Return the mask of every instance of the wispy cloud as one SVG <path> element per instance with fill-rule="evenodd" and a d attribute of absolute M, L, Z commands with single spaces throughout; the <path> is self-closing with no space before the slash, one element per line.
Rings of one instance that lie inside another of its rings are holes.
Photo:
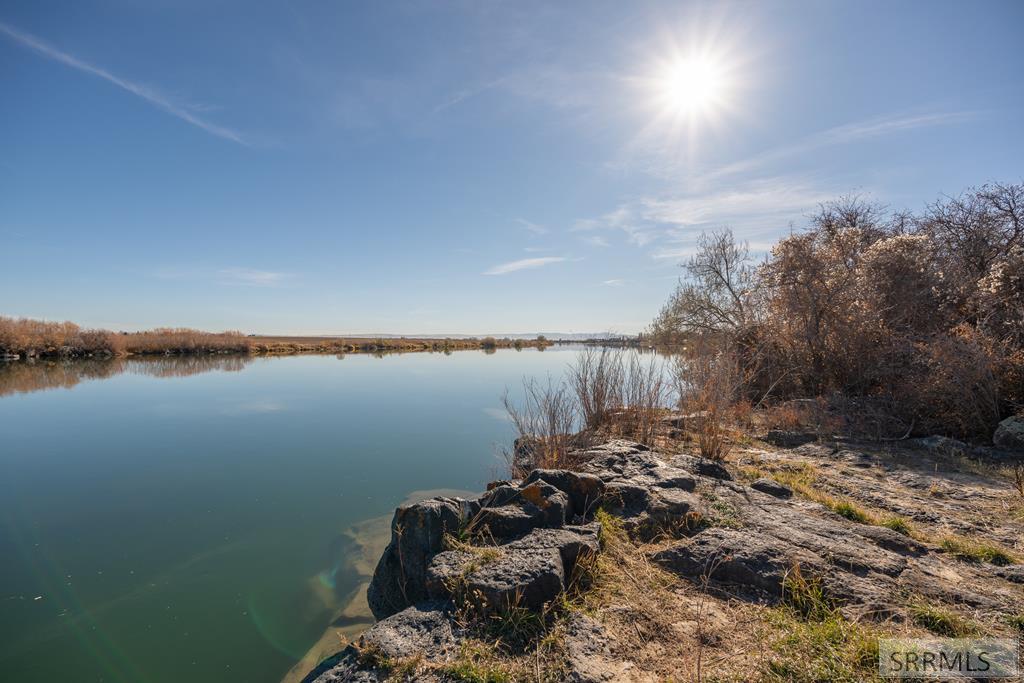
<path fill-rule="evenodd" d="M 957 112 L 939 112 L 920 114 L 892 114 L 834 127 L 811 135 L 787 145 L 774 148 L 739 161 L 728 164 L 702 177 L 703 181 L 719 180 L 728 176 L 751 171 L 794 157 L 829 147 L 851 144 L 868 139 L 922 128 L 961 123 L 975 118 L 979 112 L 961 111 Z"/>
<path fill-rule="evenodd" d="M 594 247 L 598 247 L 602 248 L 611 246 L 606 238 L 602 236 L 598 235 L 591 235 L 583 238 L 583 241 L 587 244 Z"/>
<path fill-rule="evenodd" d="M 266 287 L 279 285 L 290 276 L 286 273 L 245 268 L 227 268 L 218 271 L 218 279 L 225 284 L 231 284 L 251 286 L 261 286 Z"/>
<path fill-rule="evenodd" d="M 791 224 L 837 194 L 832 188 L 817 185 L 805 178 L 794 176 L 780 176 L 733 183 L 729 189 L 641 198 L 624 202 L 613 210 L 597 218 L 579 220 L 573 230 L 617 230 L 626 234 L 630 243 L 640 247 L 653 245 L 650 255 L 657 259 L 676 259 L 693 254 L 701 232 L 728 225 L 742 239 L 750 240 L 755 251 L 769 242 Z"/>
<path fill-rule="evenodd" d="M 554 263 L 563 262 L 567 260 L 565 257 L 539 257 L 533 258 L 523 259 L 497 265 L 484 272 L 483 275 L 502 275 L 522 270 L 539 268 Z"/>
<path fill-rule="evenodd" d="M 643 216 L 642 206 L 633 202 L 628 202 L 597 218 L 581 219 L 576 222 L 570 230 L 574 231 L 609 230 L 619 230 L 625 233 L 629 242 L 638 246 L 644 246 L 656 238 L 656 232 L 653 228 L 659 227 Z"/>
<path fill-rule="evenodd" d="M 197 115 L 197 111 L 207 111 L 209 107 L 174 102 L 166 95 L 152 88 L 125 79 L 115 75 L 104 69 L 79 59 L 31 35 L 0 21 L 0 32 L 20 44 L 48 58 L 88 74 L 102 79 L 144 100 L 170 114 L 213 135 L 244 145 L 249 144 L 239 133 L 229 128 L 215 124 Z"/>
<path fill-rule="evenodd" d="M 516 218 L 516 222 L 533 234 L 541 235 L 549 233 L 546 227 L 522 218 Z"/>
<path fill-rule="evenodd" d="M 602 282 L 603 285 L 614 287 L 620 287 L 626 284 L 628 280 L 622 279 L 609 279 Z"/>

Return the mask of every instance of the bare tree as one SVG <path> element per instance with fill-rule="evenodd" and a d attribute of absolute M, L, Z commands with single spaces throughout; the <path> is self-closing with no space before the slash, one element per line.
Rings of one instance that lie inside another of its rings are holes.
<path fill-rule="evenodd" d="M 737 242 L 729 228 L 703 235 L 698 242 L 698 252 L 683 266 L 687 273 L 663 309 L 654 325 L 655 333 L 664 336 L 687 332 L 708 333 L 735 332 L 752 322 L 755 310 L 752 300 L 757 284 L 757 273 L 750 256 L 748 242 Z"/>

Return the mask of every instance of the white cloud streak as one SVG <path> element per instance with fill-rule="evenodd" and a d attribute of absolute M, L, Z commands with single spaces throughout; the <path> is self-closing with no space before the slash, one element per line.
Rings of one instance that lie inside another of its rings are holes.
<path fill-rule="evenodd" d="M 964 111 L 960 112 L 940 112 L 925 114 L 893 114 L 834 127 L 806 137 L 791 144 L 775 148 L 734 163 L 728 164 L 702 177 L 703 181 L 719 180 L 728 176 L 751 171 L 773 163 L 828 147 L 846 145 L 876 137 L 922 128 L 960 123 L 968 121 L 977 116 L 977 112 Z"/>
<path fill-rule="evenodd" d="M 567 260 L 565 257 L 538 257 L 518 260 L 494 266 L 481 274 L 488 275 L 502 275 L 522 270 L 539 268 L 554 263 L 563 262 Z"/>
<path fill-rule="evenodd" d="M 546 227 L 527 220 L 522 218 L 517 218 L 516 221 L 518 223 L 527 230 L 534 234 L 539 235 L 547 234 L 548 230 Z"/>
<path fill-rule="evenodd" d="M 290 276 L 286 273 L 245 268 L 227 268 L 218 271 L 218 277 L 224 284 L 230 284 L 267 287 L 279 285 Z"/>
<path fill-rule="evenodd" d="M 210 134 L 243 145 L 249 144 L 239 133 L 229 128 L 212 123 L 195 114 L 194 111 L 207 109 L 207 107 L 176 103 L 162 93 L 152 88 L 119 77 L 106 70 L 83 61 L 31 35 L 0 21 L 0 33 L 4 34 L 16 42 L 48 58 L 80 71 L 104 80 L 148 102 L 152 105 Z"/>

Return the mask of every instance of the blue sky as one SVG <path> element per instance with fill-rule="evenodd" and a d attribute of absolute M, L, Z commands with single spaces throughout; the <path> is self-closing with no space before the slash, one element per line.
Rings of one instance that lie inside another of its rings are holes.
<path fill-rule="evenodd" d="M 1024 2 L 525 2 L 258 2 L 142 0 L 50 2 L 6 0 L 0 14 L 0 314 L 61 319 L 122 330 L 167 325 L 273 333 L 491 333 L 540 331 L 638 331 L 657 313 L 701 231 L 727 225 L 758 249 L 805 220 L 819 202 L 853 191 L 898 208 L 919 209 L 939 196 L 989 181 L 1020 181 L 1024 175 Z M 673 98 L 673 64 L 696 61 L 714 72 L 714 96 L 683 110 Z"/>

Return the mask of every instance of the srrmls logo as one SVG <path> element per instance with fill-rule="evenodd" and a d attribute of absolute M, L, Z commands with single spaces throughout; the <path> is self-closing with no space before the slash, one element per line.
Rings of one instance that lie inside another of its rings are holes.
<path fill-rule="evenodd" d="M 1018 642 L 1014 639 L 879 639 L 879 672 L 882 677 L 903 678 L 997 679 L 1018 677 L 1020 673 Z"/>

